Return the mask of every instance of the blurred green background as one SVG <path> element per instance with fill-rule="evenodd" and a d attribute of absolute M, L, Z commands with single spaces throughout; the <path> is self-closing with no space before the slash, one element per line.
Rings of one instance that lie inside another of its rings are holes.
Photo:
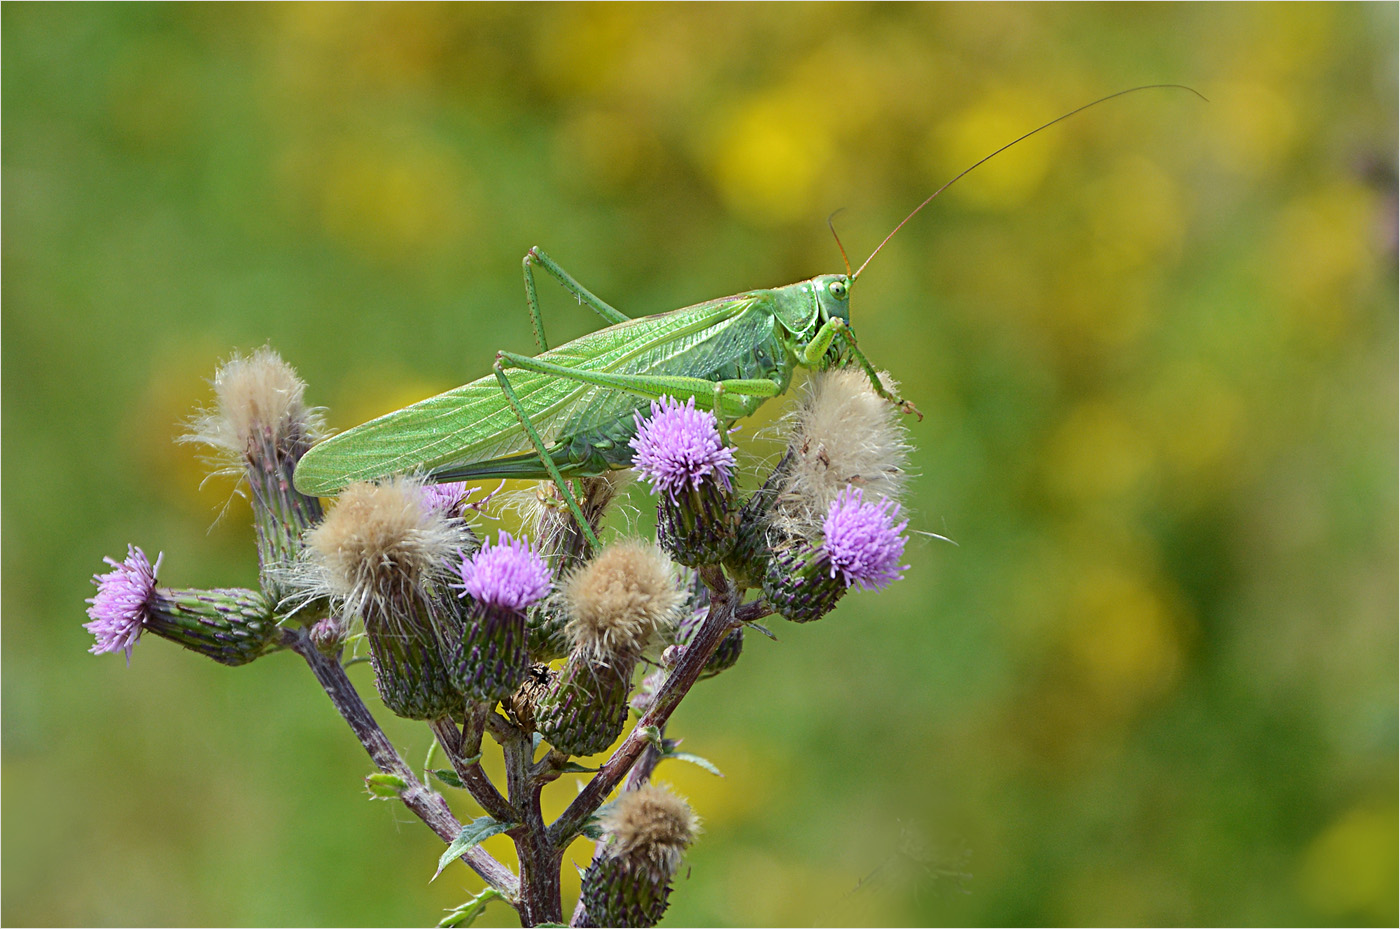
<path fill-rule="evenodd" d="M 841 269 L 827 214 L 857 260 L 939 183 L 1010 138 L 1085 101 L 1138 83 L 1183 81 L 1212 99 L 1156 90 L 1113 101 L 1020 145 L 956 185 L 903 231 L 862 276 L 851 306 L 866 351 L 928 415 L 915 424 L 914 526 L 958 542 L 911 541 L 908 578 L 884 593 L 852 596 L 827 620 L 752 642 L 739 666 L 694 692 L 671 729 L 729 776 L 672 763 L 660 769 L 708 823 L 673 896 L 671 924 L 1395 924 L 1397 920 L 1397 577 L 1396 6 L 1372 5 L 185 6 L 5 4 L 3 18 L 3 922 L 7 924 L 428 924 L 481 885 L 460 866 L 428 885 L 440 844 L 401 808 L 364 799 L 365 757 L 293 655 L 230 671 L 152 637 L 125 662 L 86 654 L 89 577 L 130 541 L 165 555 L 162 581 L 185 586 L 253 585 L 257 575 L 246 503 L 204 473 L 193 449 L 172 444 L 219 359 L 269 342 L 300 370 L 337 429 L 485 373 L 496 348 L 533 351 L 518 262 L 537 243 L 608 301 L 635 315 Z M 595 320 L 549 282 L 542 292 L 555 341 L 583 333 Z M 413 760 L 428 744 L 417 726 L 389 726 Z"/>

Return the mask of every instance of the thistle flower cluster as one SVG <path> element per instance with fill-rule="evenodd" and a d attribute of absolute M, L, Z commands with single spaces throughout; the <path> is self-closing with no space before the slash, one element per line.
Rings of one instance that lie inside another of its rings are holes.
<path fill-rule="evenodd" d="M 477 489 L 405 475 L 346 486 L 328 506 L 296 492 L 292 479 L 298 459 L 324 431 L 319 416 L 304 403 L 305 385 L 269 348 L 224 364 L 214 376 L 215 406 L 197 416 L 187 440 L 215 450 L 218 469 L 237 472 L 252 490 L 261 590 L 159 588 L 160 556 L 154 563 L 136 546 L 97 577 L 88 612 L 94 653 L 125 652 L 148 631 L 231 666 L 285 647 L 302 653 L 390 781 L 370 785 L 378 796 L 398 796 L 429 823 L 442 820 L 423 806 L 428 796 L 371 721 L 367 731 L 339 665 L 345 649 L 366 649 L 382 704 L 402 718 L 427 721 L 453 768 L 448 784 L 465 789 L 516 842 L 521 861 L 554 862 L 625 775 L 627 788 L 597 819 L 604 836 L 586 873 L 575 924 L 652 926 L 662 917 L 683 853 L 696 837 L 699 823 L 686 801 L 646 781 L 673 744 L 663 734 L 672 709 L 696 681 L 723 673 L 742 657 L 746 622 L 773 612 L 800 624 L 825 616 L 849 589 L 878 590 L 902 576 L 906 520 L 900 505 L 908 447 L 894 411 L 859 371 L 835 370 L 816 376 L 799 411 L 787 420 L 787 452 L 751 495 L 738 491 L 736 452 L 704 400 L 663 397 L 635 415 L 630 442 L 634 468 L 657 501 L 657 542 L 624 537 L 594 549 L 610 506 L 626 488 L 625 472 L 575 479 L 564 489 L 545 481 L 516 500 L 523 529 L 481 540 L 468 522 L 481 518 Z M 602 753 L 621 740 L 618 751 L 559 821 L 541 832 L 539 790 L 569 768 L 568 758 Z M 498 863 L 474 847 L 465 858 L 521 909 L 522 919 L 559 922 L 558 901 L 540 903 L 536 872 L 523 872 L 517 889 L 499 882 Z M 480 742 L 488 734 L 502 745 L 510 775 L 502 796 L 478 765 Z M 579 526 L 563 499 L 568 492 L 589 525 Z M 626 738 L 629 708 L 641 718 Z M 540 740 L 551 750 L 537 759 Z"/>
<path fill-rule="evenodd" d="M 180 441 L 206 446 L 213 472 L 235 475 L 251 492 L 259 565 L 260 591 L 226 588 L 212 590 L 156 588 L 156 579 L 163 555 L 152 565 L 142 549 L 131 545 L 123 562 L 105 559 L 113 570 L 93 577 L 99 591 L 90 601 L 88 630 L 95 636 L 94 654 L 122 650 L 129 661 L 140 635 L 146 630 L 227 665 L 242 665 L 281 647 L 279 625 L 291 618 L 276 611 L 286 593 L 287 568 L 297 560 L 303 533 L 323 515 L 318 501 L 295 492 L 291 478 L 301 455 L 325 433 L 320 413 L 304 403 L 305 384 L 271 348 L 263 347 L 246 358 L 236 355 L 217 370 L 212 381 L 216 403 L 193 417 Z M 320 604 L 310 603 L 293 621 L 314 623 L 326 615 Z"/>
<path fill-rule="evenodd" d="M 670 398 L 652 404 L 649 418 L 638 413 L 634 466 L 658 496 L 657 521 L 659 542 L 680 564 L 696 567 L 721 564 L 740 587 L 759 587 L 774 611 L 794 622 L 808 622 L 828 613 L 849 588 L 879 589 L 901 576 L 905 521 L 898 500 L 907 478 L 908 443 L 897 413 L 858 369 L 838 369 L 820 373 L 810 384 L 800 410 L 788 417 L 789 450 L 758 491 L 741 504 L 730 481 L 734 462 L 713 414 Z M 721 670 L 736 660 L 741 640 L 728 641 L 716 652 L 714 669 Z M 683 621 L 677 644 L 687 644 L 696 624 Z M 896 385 L 885 379 L 887 392 Z"/>

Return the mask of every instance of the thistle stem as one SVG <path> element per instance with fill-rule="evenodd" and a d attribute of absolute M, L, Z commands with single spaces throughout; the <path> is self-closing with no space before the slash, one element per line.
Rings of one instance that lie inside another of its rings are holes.
<path fill-rule="evenodd" d="M 449 759 L 454 771 L 475 800 L 487 814 L 504 823 L 520 822 L 520 817 L 515 808 L 499 792 L 479 764 L 480 730 L 476 731 L 475 740 L 478 751 L 470 756 L 465 756 L 462 736 L 451 719 L 445 717 L 431 721 L 430 726 Z"/>
<path fill-rule="evenodd" d="M 523 815 L 523 827 L 509 833 L 515 843 L 521 870 L 520 917 L 525 925 L 562 922 L 562 906 L 560 876 L 562 850 L 551 842 L 543 820 L 540 798 L 543 785 L 531 775 L 534 746 L 531 736 L 521 730 L 502 744 L 506 760 L 507 787 L 511 802 Z"/>
<path fill-rule="evenodd" d="M 641 754 L 632 767 L 626 778 L 624 790 L 634 790 L 646 784 L 650 779 L 663 755 L 656 742 L 648 742 Z M 659 731 L 661 745 L 666 744 L 664 738 L 664 726 Z"/>
<path fill-rule="evenodd" d="M 282 643 L 302 656 L 336 708 L 356 735 L 379 771 L 400 777 L 407 785 L 399 795 L 403 803 L 443 840 L 450 844 L 463 829 L 441 795 L 426 788 L 403 760 L 365 706 L 336 656 L 325 655 L 315 647 L 304 629 L 284 627 Z M 461 858 L 467 865 L 515 906 L 520 894 L 519 881 L 510 870 L 478 846 L 467 851 Z"/>

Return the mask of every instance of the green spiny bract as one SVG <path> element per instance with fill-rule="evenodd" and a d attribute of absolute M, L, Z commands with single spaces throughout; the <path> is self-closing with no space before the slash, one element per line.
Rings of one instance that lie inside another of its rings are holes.
<path fill-rule="evenodd" d="M 260 591 L 237 588 L 206 589 L 157 589 L 149 605 L 144 627 L 151 632 L 228 666 L 239 666 L 279 648 L 278 618 L 268 597 Z"/>

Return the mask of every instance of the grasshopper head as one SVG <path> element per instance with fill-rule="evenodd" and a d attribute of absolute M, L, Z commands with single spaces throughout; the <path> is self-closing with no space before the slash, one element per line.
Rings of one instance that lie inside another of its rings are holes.
<path fill-rule="evenodd" d="M 846 322 L 850 322 L 849 305 L 849 294 L 852 281 L 851 276 L 844 274 L 820 275 L 812 280 L 819 311 L 818 326 L 832 318 L 839 318 Z"/>
<path fill-rule="evenodd" d="M 846 274 L 831 274 L 815 277 L 811 282 L 818 309 L 818 317 L 812 334 L 831 319 L 839 319 L 846 323 L 850 323 L 849 296 L 852 280 L 851 276 Z M 820 366 L 824 369 L 842 364 L 845 360 L 845 340 L 838 339 L 830 345 Z"/>

